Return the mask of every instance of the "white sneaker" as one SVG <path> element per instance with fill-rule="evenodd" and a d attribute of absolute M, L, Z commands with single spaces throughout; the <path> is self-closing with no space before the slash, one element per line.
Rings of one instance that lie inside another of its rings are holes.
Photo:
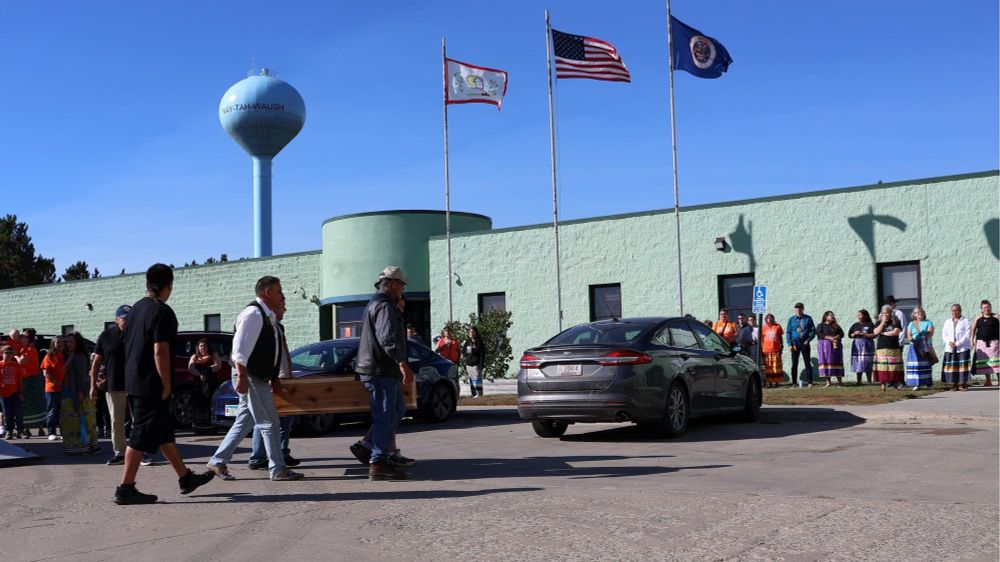
<path fill-rule="evenodd" d="M 57 436 L 54 434 L 49 434 L 47 438 L 50 441 L 54 441 L 58 440 L 58 436 Z"/>

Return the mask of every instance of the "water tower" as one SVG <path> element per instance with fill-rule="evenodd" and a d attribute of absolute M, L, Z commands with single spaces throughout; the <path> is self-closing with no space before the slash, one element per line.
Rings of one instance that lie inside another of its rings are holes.
<path fill-rule="evenodd" d="M 303 98 L 291 85 L 269 74 L 268 69 L 263 68 L 258 75 L 250 76 L 230 87 L 225 93 L 219 105 L 219 117 L 224 130 L 245 150 L 251 155 L 253 163 L 254 205 L 253 209 L 254 231 L 254 257 L 270 256 L 272 252 L 271 209 L 271 161 L 302 129 L 306 114 Z"/>

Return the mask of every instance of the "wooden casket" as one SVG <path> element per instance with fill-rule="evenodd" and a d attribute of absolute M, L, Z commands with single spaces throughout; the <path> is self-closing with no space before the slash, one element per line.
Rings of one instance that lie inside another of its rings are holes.
<path fill-rule="evenodd" d="M 356 379 L 354 374 L 340 374 L 336 375 L 317 375 L 294 378 L 281 379 L 281 391 L 273 394 L 274 401 L 280 416 L 315 414 L 330 414 L 365 413 L 370 412 L 370 394 L 361 382 Z M 404 400 L 409 411 L 417 408 L 415 381 L 402 386 Z"/>

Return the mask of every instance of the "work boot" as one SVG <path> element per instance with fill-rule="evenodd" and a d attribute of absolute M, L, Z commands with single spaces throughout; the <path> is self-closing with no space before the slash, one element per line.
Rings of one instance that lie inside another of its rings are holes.
<path fill-rule="evenodd" d="M 199 487 L 209 482 L 215 477 L 215 473 L 210 471 L 202 473 L 195 473 L 189 469 L 187 473 L 182 477 L 178 479 L 180 489 L 180 493 L 185 495 L 191 493 Z"/>
<path fill-rule="evenodd" d="M 353 456 L 362 464 L 366 466 L 370 464 L 371 454 L 371 450 L 365 446 L 360 440 L 350 446 L 349 449 Z"/>
<path fill-rule="evenodd" d="M 138 491 L 134 483 L 129 485 L 120 485 L 116 488 L 113 501 L 119 505 L 130 505 L 151 504 L 156 502 L 158 498 L 156 495 L 142 493 Z"/>
<path fill-rule="evenodd" d="M 391 465 L 387 459 L 383 458 L 372 463 L 369 469 L 369 480 L 376 481 L 384 481 L 388 480 L 397 481 L 407 479 L 407 474 L 402 470 Z"/>

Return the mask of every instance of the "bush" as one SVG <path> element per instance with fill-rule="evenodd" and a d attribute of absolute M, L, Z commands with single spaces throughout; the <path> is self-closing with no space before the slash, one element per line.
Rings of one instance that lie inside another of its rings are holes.
<path fill-rule="evenodd" d="M 460 345 L 464 345 L 468 335 L 468 328 L 472 326 L 476 327 L 486 348 L 486 363 L 482 371 L 483 378 L 490 381 L 500 378 L 505 378 L 513 357 L 508 330 L 512 325 L 510 312 L 494 309 L 480 315 L 471 312 L 467 325 L 454 321 L 446 324 Z M 463 380 L 467 380 L 467 371 L 464 358 L 460 358 L 459 369 Z"/>

